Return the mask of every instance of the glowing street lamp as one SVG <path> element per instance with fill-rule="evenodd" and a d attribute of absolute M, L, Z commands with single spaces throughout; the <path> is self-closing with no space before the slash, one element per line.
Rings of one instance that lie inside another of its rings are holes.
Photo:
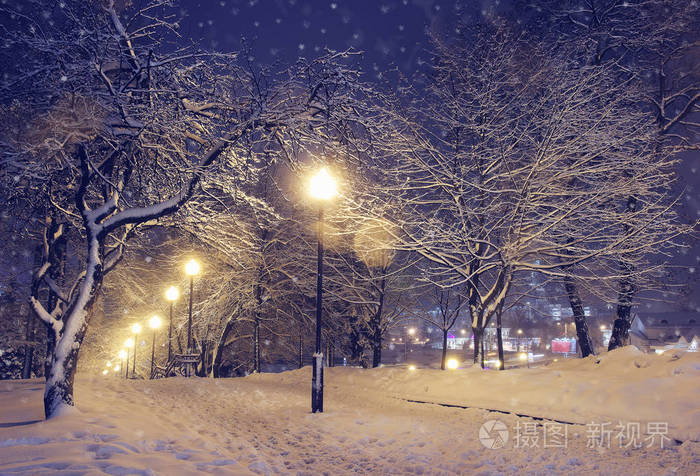
<path fill-rule="evenodd" d="M 190 278 L 189 306 L 188 325 L 188 329 L 187 334 L 188 338 L 187 343 L 187 350 L 188 354 L 192 354 L 192 319 L 193 297 L 193 280 L 195 275 L 199 274 L 200 270 L 200 264 L 194 259 L 192 259 L 186 263 L 185 268 L 186 273 Z M 186 375 L 187 377 L 191 376 L 191 370 L 189 362 L 186 367 Z"/>
<path fill-rule="evenodd" d="M 528 361 L 527 362 L 527 366 L 529 369 L 529 357 L 527 353 L 521 353 L 519 357 L 521 361 L 522 360 Z"/>
<path fill-rule="evenodd" d="M 165 297 L 170 303 L 169 331 L 168 334 L 168 361 L 170 361 L 172 357 L 172 342 L 173 320 L 173 307 L 174 303 L 179 297 L 179 290 L 175 286 L 171 286 L 166 290 Z"/>
<path fill-rule="evenodd" d="M 458 367 L 458 362 L 456 359 L 452 358 L 447 360 L 447 368 L 450 369 L 457 369 Z"/>
<path fill-rule="evenodd" d="M 108 374 L 108 370 L 106 369 L 105 369 L 101 372 L 103 373 L 101 374 L 106 376 Z"/>
<path fill-rule="evenodd" d="M 126 354 L 126 363 L 125 374 L 125 378 L 129 378 L 129 363 L 130 355 L 129 350 L 134 347 L 135 343 L 134 339 L 130 337 L 125 341 L 124 345 L 127 349 Z"/>
<path fill-rule="evenodd" d="M 127 368 L 124 370 L 128 371 L 128 352 L 122 349 L 118 352 L 118 357 L 120 361 L 120 363 L 119 368 L 123 367 L 124 361 L 126 358 L 127 362 Z M 125 377 L 126 379 L 126 374 Z"/>
<path fill-rule="evenodd" d="M 139 323 L 134 323 L 131 328 L 132 332 L 134 335 L 134 342 L 133 361 L 132 374 L 132 378 L 135 378 L 136 374 L 135 373 L 136 358 L 137 340 L 138 335 L 142 331 L 142 327 Z"/>
<path fill-rule="evenodd" d="M 319 211 L 317 245 L 317 285 L 316 308 L 316 336 L 312 382 L 312 413 L 323 412 L 323 356 L 321 344 L 322 322 L 322 293 L 323 271 L 323 204 L 337 195 L 337 184 L 325 166 L 312 177 L 309 183 L 309 194 L 319 202 Z"/>
<path fill-rule="evenodd" d="M 153 331 L 152 344 L 151 367 L 150 378 L 153 379 L 154 371 L 154 364 L 155 346 L 156 330 L 161 327 L 162 322 L 159 316 L 155 315 L 149 320 L 149 326 Z"/>

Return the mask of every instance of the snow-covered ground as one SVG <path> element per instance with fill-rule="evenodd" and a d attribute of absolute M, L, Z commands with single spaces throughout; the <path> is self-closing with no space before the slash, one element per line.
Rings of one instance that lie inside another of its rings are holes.
<path fill-rule="evenodd" d="M 78 410 L 47 422 L 42 421 L 42 381 L 0 381 L 0 474 L 235 474 L 650 474 L 699 474 L 700 355 L 645 355 L 628 347 L 596 359 L 563 361 L 546 368 L 512 370 L 503 372 L 466 369 L 447 371 L 393 367 L 370 370 L 337 367 L 326 370 L 325 414 L 310 414 L 311 368 L 275 374 L 264 374 L 235 379 L 172 379 L 153 381 L 128 381 L 79 375 L 76 382 Z M 489 408 L 576 423 L 568 424 L 483 410 Z M 461 408 L 406 401 L 415 400 L 465 406 Z M 493 436 L 508 436 L 503 448 Z"/>

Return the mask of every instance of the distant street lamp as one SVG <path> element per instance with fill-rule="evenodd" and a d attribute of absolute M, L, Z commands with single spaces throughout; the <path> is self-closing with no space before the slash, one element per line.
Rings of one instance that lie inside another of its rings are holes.
<path fill-rule="evenodd" d="M 416 333 L 416 329 L 412 327 L 407 329 L 407 334 L 405 335 L 404 344 L 404 361 L 407 361 L 407 346 L 409 339 L 409 335 L 412 336 Z"/>
<path fill-rule="evenodd" d="M 152 343 L 151 366 L 150 377 L 152 380 L 154 373 L 154 366 L 155 348 L 156 330 L 161 327 L 162 322 L 159 316 L 155 315 L 149 320 L 149 326 L 153 331 L 152 339 Z"/>
<path fill-rule="evenodd" d="M 138 334 L 140 334 L 142 327 L 140 324 L 136 323 L 134 324 L 133 324 L 131 329 L 134 335 L 134 342 L 133 361 L 132 374 L 132 378 L 135 378 L 136 374 L 135 375 L 136 356 L 137 342 Z"/>
<path fill-rule="evenodd" d="M 337 191 L 335 181 L 328 172 L 327 168 L 323 167 L 311 178 L 309 185 L 309 194 L 319 202 L 319 210 L 317 244 L 317 286 L 316 309 L 316 336 L 312 382 L 312 394 L 311 399 L 312 413 L 323 412 L 323 356 L 321 344 L 322 324 L 322 293 L 323 271 L 323 204 L 335 196 Z"/>
<path fill-rule="evenodd" d="M 118 352 L 118 357 L 120 361 L 119 368 L 123 368 L 124 366 L 124 360 L 127 359 L 128 354 L 126 353 L 128 352 L 122 349 Z M 117 370 L 115 366 L 115 371 Z M 126 379 L 126 374 L 125 377 Z"/>
<path fill-rule="evenodd" d="M 200 265 L 196 260 L 192 259 L 186 264 L 185 269 L 186 273 L 190 278 L 189 306 L 187 340 L 187 352 L 190 356 L 192 353 L 192 320 L 193 298 L 193 280 L 195 275 L 199 274 L 200 270 Z M 186 363 L 186 376 L 191 377 L 191 367 L 190 363 Z"/>
<path fill-rule="evenodd" d="M 130 356 L 129 351 L 132 347 L 134 347 L 135 342 L 133 338 L 128 338 L 125 342 L 125 346 L 127 350 L 126 353 L 126 361 L 125 374 L 125 378 L 129 378 L 129 360 Z"/>
<path fill-rule="evenodd" d="M 172 357 L 172 342 L 173 320 L 173 307 L 174 303 L 179 297 L 179 290 L 174 286 L 170 286 L 167 290 L 165 294 L 166 300 L 168 300 L 170 304 L 169 324 L 168 341 L 168 361 L 170 361 Z"/>
<path fill-rule="evenodd" d="M 517 350 L 519 351 L 521 347 L 521 336 L 523 332 L 522 329 L 518 329 L 517 332 L 518 336 L 517 341 Z"/>

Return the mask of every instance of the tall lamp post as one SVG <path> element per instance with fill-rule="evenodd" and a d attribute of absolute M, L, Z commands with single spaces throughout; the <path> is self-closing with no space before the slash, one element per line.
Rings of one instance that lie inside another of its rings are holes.
<path fill-rule="evenodd" d="M 132 374 L 132 378 L 136 377 L 135 371 L 136 359 L 136 354 L 138 334 L 140 334 L 142 327 L 140 324 L 136 323 L 132 325 L 132 331 L 134 335 L 134 342 L 133 361 Z"/>
<path fill-rule="evenodd" d="M 170 302 L 169 324 L 168 339 L 168 363 L 172 357 L 172 342 L 173 320 L 173 308 L 174 302 L 178 299 L 179 295 L 179 290 L 174 286 L 170 286 L 167 290 L 165 294 L 166 299 Z"/>
<path fill-rule="evenodd" d="M 323 356 L 321 344 L 322 324 L 322 290 L 323 268 L 323 204 L 336 195 L 336 183 L 324 166 L 310 179 L 310 195 L 319 202 L 319 211 L 317 245 L 317 286 L 316 309 L 316 335 L 312 383 L 312 395 L 311 399 L 312 413 L 323 412 Z"/>
<path fill-rule="evenodd" d="M 162 323 L 160 317 L 155 314 L 149 321 L 149 327 L 153 330 L 152 337 L 152 347 L 151 362 L 150 379 L 153 379 L 154 371 L 155 344 L 156 334 L 157 329 L 161 326 Z"/>
<path fill-rule="evenodd" d="M 126 353 L 126 361 L 125 374 L 125 378 L 129 379 L 129 363 L 130 355 L 129 351 L 133 346 L 134 348 L 134 339 L 130 337 L 125 342 L 125 346 L 127 350 Z"/>
<path fill-rule="evenodd" d="M 192 259 L 186 264 L 185 269 L 186 273 L 190 278 L 189 305 L 187 340 L 187 351 L 188 355 L 192 354 L 192 317 L 193 295 L 193 284 L 194 276 L 200 273 L 200 265 L 196 260 Z M 186 365 L 186 376 L 191 377 L 191 366 L 188 362 Z"/>

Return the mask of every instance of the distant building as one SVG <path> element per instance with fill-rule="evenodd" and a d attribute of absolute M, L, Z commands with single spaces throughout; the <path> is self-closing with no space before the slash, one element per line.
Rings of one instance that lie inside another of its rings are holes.
<path fill-rule="evenodd" d="M 694 312 L 668 312 L 664 313 L 638 313 L 633 320 L 630 330 L 630 342 L 642 351 L 662 353 L 667 350 L 676 349 L 682 349 L 693 352 L 697 352 L 700 338 L 700 313 Z"/>

